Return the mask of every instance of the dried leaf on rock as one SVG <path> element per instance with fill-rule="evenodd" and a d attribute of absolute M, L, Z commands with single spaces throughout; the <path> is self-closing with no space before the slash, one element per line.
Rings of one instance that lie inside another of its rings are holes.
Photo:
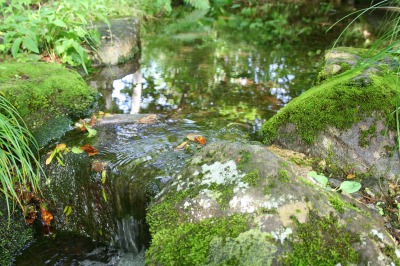
<path fill-rule="evenodd" d="M 182 143 L 178 146 L 174 148 L 174 151 L 179 151 L 185 149 L 187 146 L 188 148 L 189 143 L 190 142 L 186 141 Z"/>
<path fill-rule="evenodd" d="M 143 117 L 139 119 L 139 123 L 146 123 L 144 124 L 155 123 L 157 120 L 157 115 L 155 114 L 150 114 L 148 115 Z"/>
<path fill-rule="evenodd" d="M 356 175 L 354 174 L 348 174 L 346 178 L 349 179 L 351 179 L 355 178 Z"/>
<path fill-rule="evenodd" d="M 40 207 L 41 215 L 42 219 L 44 224 L 46 225 L 50 225 L 50 224 L 53 219 L 53 215 L 47 210 L 46 209 L 46 208 L 42 206 Z"/>
<path fill-rule="evenodd" d="M 92 156 L 98 154 L 99 151 L 95 148 L 90 145 L 85 145 L 80 148 L 89 154 L 89 156 Z"/>
<path fill-rule="evenodd" d="M 206 139 L 202 136 L 198 134 L 190 133 L 192 134 L 188 134 L 187 137 L 188 139 L 201 145 L 205 145 L 206 143 Z"/>
<path fill-rule="evenodd" d="M 96 161 L 95 160 L 92 164 L 92 168 L 91 166 L 92 171 L 99 172 L 100 172 L 104 171 L 107 164 L 106 162 Z"/>
<path fill-rule="evenodd" d="M 92 127 L 94 126 L 97 121 L 97 118 L 95 114 L 93 114 L 90 121 L 89 126 Z"/>

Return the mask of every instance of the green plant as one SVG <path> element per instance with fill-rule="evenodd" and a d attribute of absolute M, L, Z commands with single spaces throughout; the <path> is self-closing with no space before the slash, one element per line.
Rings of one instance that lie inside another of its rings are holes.
<path fill-rule="evenodd" d="M 39 192 L 39 183 L 40 179 L 44 174 L 38 159 L 38 147 L 36 141 L 26 127 L 24 123 L 14 107 L 0 94 L 0 178 L 1 183 L 0 187 L 0 191 L 4 194 L 9 216 L 11 213 L 11 203 L 16 202 L 23 208 L 23 194 L 28 191 L 35 193 Z"/>
<path fill-rule="evenodd" d="M 339 187 L 332 189 L 335 191 L 342 191 L 348 193 L 352 193 L 356 192 L 361 189 L 361 185 L 359 182 L 353 181 L 343 181 L 340 185 Z M 307 174 L 314 179 L 319 183 L 320 183 L 323 188 L 328 188 L 328 178 L 325 176 L 321 174 L 318 174 L 314 171 L 312 171 Z"/>
<path fill-rule="evenodd" d="M 88 48 L 95 50 L 99 43 L 100 37 L 97 31 L 88 29 L 88 24 L 96 20 L 101 20 L 108 23 L 107 17 L 108 13 L 107 8 L 103 5 L 101 0 L 91 1 L 76 0 L 64 1 L 51 1 L 45 2 L 39 1 L 28 0 L 24 1 L 13 1 L 8 5 L 3 1 L 0 2 L 5 7 L 1 9 L 0 15 L 4 18 L 0 30 L 0 34 L 4 39 L 4 43 L 1 48 L 1 52 L 9 54 L 14 58 L 20 61 L 37 61 L 41 59 L 49 61 L 59 61 L 75 66 L 82 66 L 87 73 L 90 62 L 87 51 Z"/>

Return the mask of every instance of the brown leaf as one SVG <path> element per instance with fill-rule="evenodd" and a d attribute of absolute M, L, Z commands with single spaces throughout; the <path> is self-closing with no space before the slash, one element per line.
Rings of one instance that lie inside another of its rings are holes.
<path fill-rule="evenodd" d="M 348 174 L 346 178 L 348 179 L 352 179 L 356 177 L 356 175 L 354 174 Z"/>
<path fill-rule="evenodd" d="M 89 156 L 92 156 L 98 154 L 99 151 L 95 148 L 90 145 L 87 144 L 81 147 L 80 148 L 86 152 L 87 152 Z"/>
<path fill-rule="evenodd" d="M 190 133 L 192 134 L 188 134 L 187 137 L 188 139 L 201 145 L 205 145 L 206 143 L 206 139 L 202 136 L 198 134 Z"/>
<path fill-rule="evenodd" d="M 43 207 L 42 206 L 40 207 L 41 215 L 42 219 L 44 224 L 48 226 L 49 226 L 51 222 L 53 219 L 53 215 Z"/>
<path fill-rule="evenodd" d="M 94 114 L 93 114 L 89 123 L 89 126 L 92 127 L 94 126 L 97 121 L 96 115 Z"/>
<path fill-rule="evenodd" d="M 143 117 L 139 119 L 139 123 L 146 123 L 144 124 L 155 123 L 157 120 L 157 115 L 155 114 L 150 114 L 148 115 Z"/>
<path fill-rule="evenodd" d="M 178 146 L 174 148 L 174 151 L 179 151 L 184 149 L 190 144 L 188 143 L 190 142 L 186 141 L 182 143 Z"/>
<path fill-rule="evenodd" d="M 107 164 L 106 162 L 94 161 L 92 164 L 92 171 L 99 172 L 103 172 L 101 171 L 105 170 Z"/>

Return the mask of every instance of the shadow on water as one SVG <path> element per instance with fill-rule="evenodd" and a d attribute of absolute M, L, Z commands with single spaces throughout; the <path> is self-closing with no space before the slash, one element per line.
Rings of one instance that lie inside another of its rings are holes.
<path fill-rule="evenodd" d="M 191 156 L 201 146 L 192 144 L 186 151 L 173 152 L 174 148 L 184 141 L 189 133 L 197 133 L 205 136 L 208 142 L 234 141 L 240 143 L 260 140 L 259 132 L 262 124 L 293 98 L 314 85 L 325 49 L 330 47 L 332 40 L 328 38 L 312 42 L 282 42 L 266 45 L 258 45 L 243 39 L 234 32 L 225 31 L 209 26 L 206 30 L 185 32 L 164 35 L 159 32 L 148 34 L 143 41 L 142 60 L 129 62 L 123 65 L 101 69 L 98 73 L 87 78 L 88 84 L 98 89 L 103 95 L 101 102 L 104 111 L 136 115 L 138 119 L 148 112 L 160 115 L 157 123 L 105 123 L 96 127 L 99 133 L 93 138 L 83 138 L 82 132 L 72 131 L 59 141 L 70 147 L 89 144 L 98 149 L 100 153 L 91 157 L 86 154 L 67 153 L 62 159 L 65 167 L 53 162 L 45 169 L 51 180 L 50 187 L 45 186 L 45 195 L 52 195 L 47 207 L 54 214 L 55 236 L 39 237 L 15 260 L 15 265 L 54 265 L 144 265 L 144 253 L 150 242 L 151 238 L 145 219 L 146 209 L 150 201 L 168 180 L 177 176 Z M 69 214 L 65 212 L 67 206 L 73 211 Z M 100 171 L 94 169 L 100 164 Z M 106 181 L 103 175 L 103 169 L 106 174 Z"/>

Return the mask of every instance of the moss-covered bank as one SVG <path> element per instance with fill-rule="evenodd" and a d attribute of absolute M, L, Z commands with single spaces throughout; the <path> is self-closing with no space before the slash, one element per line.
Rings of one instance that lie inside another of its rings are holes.
<path fill-rule="evenodd" d="M 328 80 L 322 84 L 307 91 L 300 96 L 294 99 L 278 113 L 264 124 L 262 129 L 265 137 L 264 140 L 266 144 L 272 143 L 277 139 L 278 131 L 282 126 L 293 125 L 297 129 L 285 134 L 279 134 L 279 138 L 289 142 L 291 142 L 299 138 L 307 144 L 312 144 L 320 132 L 326 130 L 328 126 L 332 126 L 340 130 L 346 130 L 356 123 L 361 121 L 367 117 L 373 116 L 378 120 L 381 118 L 388 119 L 395 108 L 395 103 L 396 97 L 399 93 L 398 87 L 396 86 L 398 78 L 394 73 L 387 73 L 370 77 L 370 83 L 366 86 L 361 85 L 355 78 L 360 75 L 361 71 L 350 70 L 337 77 Z"/>
<path fill-rule="evenodd" d="M 69 125 L 72 119 L 88 115 L 94 109 L 97 98 L 97 92 L 92 88 L 88 86 L 79 74 L 73 71 L 59 65 L 46 63 L 0 63 L 0 92 L 4 93 L 7 99 L 15 106 L 30 129 L 38 139 L 39 144 L 45 144 L 51 137 L 49 134 L 56 137 L 63 133 Z"/>

